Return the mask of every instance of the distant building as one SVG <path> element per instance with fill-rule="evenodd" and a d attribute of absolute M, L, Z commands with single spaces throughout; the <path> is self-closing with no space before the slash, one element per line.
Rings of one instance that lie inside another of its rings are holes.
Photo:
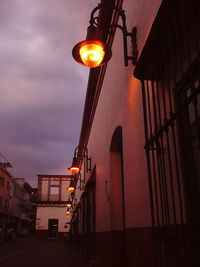
<path fill-rule="evenodd" d="M 38 189 L 36 188 L 32 188 L 33 190 L 31 194 L 30 200 L 31 206 L 31 212 L 30 217 L 32 221 L 32 227 L 31 225 L 32 230 L 31 228 L 32 233 L 34 233 L 36 229 L 36 219 L 37 203 L 37 197 Z"/>
<path fill-rule="evenodd" d="M 21 210 L 20 205 L 22 204 L 23 200 L 23 191 L 24 193 L 23 186 L 22 186 L 17 183 L 15 179 L 12 179 L 11 183 L 10 198 L 10 214 L 12 225 L 15 231 L 15 233 L 19 233 L 20 232 L 21 224 Z"/>
<path fill-rule="evenodd" d="M 32 203 L 32 197 L 34 193 L 34 189 L 26 182 L 24 178 L 14 178 L 12 182 L 13 189 L 12 187 L 11 192 L 11 203 L 10 218 L 11 216 L 10 222 L 16 233 L 20 235 L 28 235 L 32 233 L 34 228 L 33 226 L 35 223 L 36 212 L 35 207 Z"/>
<path fill-rule="evenodd" d="M 24 178 L 15 178 L 11 175 L 7 169 L 13 166 L 9 162 L 4 162 L 4 157 L 0 154 L 3 160 L 0 164 L 0 237 L 5 237 L 8 230 L 11 228 L 14 230 L 15 234 L 28 234 L 32 233 L 35 224 L 36 210 L 33 204 L 34 199 L 33 197 L 35 193 L 36 189 L 34 189 L 26 182 Z"/>
<path fill-rule="evenodd" d="M 70 220 L 70 215 L 66 215 L 67 209 L 66 204 L 68 199 L 70 195 L 66 188 L 69 186 L 71 176 L 67 175 L 38 175 L 38 198 L 37 205 L 36 228 L 36 236 L 42 239 L 49 239 L 47 238 L 56 239 L 63 239 L 64 233 L 69 231 L 68 223 Z"/>
<path fill-rule="evenodd" d="M 0 168 L 0 236 L 2 236 L 10 220 L 9 216 L 10 214 L 10 191 L 12 178 L 11 175 L 3 165 L 1 165 Z"/>

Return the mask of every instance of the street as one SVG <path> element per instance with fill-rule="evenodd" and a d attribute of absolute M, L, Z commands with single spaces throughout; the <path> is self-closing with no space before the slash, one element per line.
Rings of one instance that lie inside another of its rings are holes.
<path fill-rule="evenodd" d="M 24 267 L 79 267 L 77 266 L 85 267 L 89 266 L 87 262 L 86 257 L 82 254 L 81 254 L 80 250 L 76 248 L 69 245 L 67 247 L 62 241 L 46 241 L 38 240 L 34 238 L 25 237 L 23 238 L 18 238 L 16 242 L 8 243 L 0 241 L 0 267 L 14 267 L 12 266 L 19 267 L 17 266 Z"/>

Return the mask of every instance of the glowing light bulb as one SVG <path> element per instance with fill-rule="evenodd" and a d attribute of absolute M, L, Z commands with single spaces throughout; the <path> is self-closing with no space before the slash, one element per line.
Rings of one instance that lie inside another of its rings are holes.
<path fill-rule="evenodd" d="M 97 67 L 102 61 L 104 57 L 105 53 L 103 47 L 97 44 L 86 44 L 80 48 L 80 56 L 82 60 L 85 65 L 92 68 L 93 67 Z"/>
<path fill-rule="evenodd" d="M 75 187 L 71 186 L 70 186 L 66 189 L 70 192 L 74 192 L 75 191 Z"/>
<path fill-rule="evenodd" d="M 74 166 L 75 167 L 72 167 L 70 168 L 70 172 L 74 175 L 78 173 L 79 172 L 79 168 Z"/>

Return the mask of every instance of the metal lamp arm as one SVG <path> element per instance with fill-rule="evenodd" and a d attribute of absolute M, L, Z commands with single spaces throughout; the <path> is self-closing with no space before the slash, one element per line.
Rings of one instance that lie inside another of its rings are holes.
<path fill-rule="evenodd" d="M 131 60 L 132 60 L 132 64 L 135 65 L 137 61 L 138 54 L 137 47 L 137 40 L 136 35 L 137 31 L 135 26 L 132 30 L 132 32 L 128 32 L 127 30 L 126 23 L 126 19 L 125 10 L 123 10 L 117 7 L 112 5 L 108 5 L 98 4 L 98 6 L 94 8 L 92 12 L 91 13 L 90 21 L 89 21 L 91 25 L 95 25 L 98 26 L 98 17 L 95 17 L 95 13 L 98 12 L 96 11 L 105 7 L 110 7 L 118 12 L 120 17 L 121 17 L 122 23 L 122 25 L 116 24 L 111 24 L 109 27 L 109 29 L 114 28 L 119 28 L 122 32 L 123 36 L 124 52 L 124 65 L 127 66 L 128 66 L 128 61 Z M 128 56 L 127 39 L 129 37 L 131 37 L 132 47 L 132 56 Z M 96 21 L 97 19 L 97 23 Z"/>
<path fill-rule="evenodd" d="M 117 7 L 113 5 L 98 4 L 97 7 L 94 8 L 91 13 L 90 19 L 90 23 L 92 23 L 96 24 L 95 21 L 96 18 L 99 18 L 94 16 L 97 10 L 107 7 L 110 7 L 115 10 L 118 11 L 119 14 L 122 20 L 123 24 L 123 27 L 124 25 L 126 29 L 126 20 L 125 11 L 120 8 Z"/>
<path fill-rule="evenodd" d="M 84 146 L 80 146 L 76 147 L 76 148 L 74 152 L 74 156 L 78 158 L 79 156 L 84 159 L 86 167 L 86 171 L 89 172 L 87 171 L 91 171 L 91 158 L 88 157 L 88 151 L 86 147 Z M 81 153 L 78 152 L 81 150 Z"/>

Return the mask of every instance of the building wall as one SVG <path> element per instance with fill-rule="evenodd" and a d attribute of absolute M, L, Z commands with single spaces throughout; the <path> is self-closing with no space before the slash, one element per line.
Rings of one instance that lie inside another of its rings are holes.
<path fill-rule="evenodd" d="M 2 212 L 8 214 L 9 202 L 10 193 L 11 177 L 7 170 L 3 168 L 0 168 L 0 195 L 1 199 L 0 212 Z"/>
<path fill-rule="evenodd" d="M 48 200 L 49 192 L 49 185 L 48 181 L 42 181 L 42 187 L 41 200 L 43 201 L 47 201 Z"/>
<path fill-rule="evenodd" d="M 39 207 L 37 208 L 36 223 L 36 230 L 39 230 L 48 231 L 48 220 L 51 219 L 57 219 L 59 220 L 58 227 L 58 232 L 66 232 L 70 229 L 66 228 L 65 229 L 65 224 L 69 222 L 70 220 L 71 219 L 66 217 L 66 212 L 67 208 L 64 206 L 62 207 Z"/>
<path fill-rule="evenodd" d="M 110 219 L 110 205 L 106 197 L 105 184 L 107 180 L 110 192 L 110 147 L 113 133 L 118 126 L 122 127 L 124 174 L 125 205 L 126 209 L 125 213 L 126 219 L 126 228 L 151 226 L 149 203 L 146 160 L 144 149 L 144 139 L 143 118 L 142 99 L 140 82 L 133 77 L 133 67 L 130 62 L 128 67 L 124 67 L 123 56 L 123 52 L 122 33 L 117 30 L 113 46 L 113 56 L 108 65 L 103 85 L 98 103 L 88 144 L 88 148 L 92 161 L 92 165 L 96 164 L 96 172 L 98 185 L 96 189 L 97 217 L 97 222 L 96 227 L 98 232 L 111 230 Z M 138 29 L 138 48 L 140 52 L 146 38 L 147 38 L 150 27 L 155 17 L 161 1 L 154 1 L 153 5 L 148 1 L 124 1 L 124 6 L 127 18 L 127 27 L 130 31 L 135 24 Z M 144 8 L 147 12 L 143 12 Z"/>
<path fill-rule="evenodd" d="M 21 214 L 22 212 L 20 206 L 23 202 L 23 187 L 17 183 L 16 184 L 15 179 L 12 179 L 11 188 L 11 192 L 10 209 L 10 214 L 12 218 L 12 225 L 16 233 L 18 234 L 20 233 L 21 219 Z"/>
<path fill-rule="evenodd" d="M 69 193 L 68 194 L 67 188 L 69 185 L 69 178 L 67 175 L 65 178 L 63 174 L 63 177 L 54 175 L 50 175 L 42 176 L 43 175 L 39 176 L 39 187 L 38 200 L 43 201 L 66 201 L 68 197 Z M 58 188 L 58 196 L 52 196 L 51 188 Z"/>
<path fill-rule="evenodd" d="M 56 233 L 53 238 L 63 238 L 64 233 L 69 231 L 69 227 L 67 223 L 70 221 L 71 217 L 67 217 L 66 213 L 67 211 L 66 203 L 70 195 L 71 194 L 67 191 L 70 181 L 70 175 L 38 175 L 38 201 L 37 205 L 36 226 L 36 236 L 44 239 L 51 238 L 49 222 L 50 219 L 58 219 L 58 228 Z"/>
<path fill-rule="evenodd" d="M 111 59 L 108 64 L 97 106 L 87 146 L 88 150 L 92 160 L 92 168 L 96 167 L 96 254 L 97 266 L 134 266 L 153 266 L 152 259 L 152 236 L 150 206 L 148 187 L 148 180 L 146 158 L 144 147 L 145 138 L 144 134 L 142 93 L 140 81 L 133 77 L 134 68 L 130 61 L 128 67 L 124 67 L 123 46 L 122 32 L 117 28 L 112 48 L 113 54 Z M 127 28 L 130 32 L 135 25 L 137 27 L 138 49 L 140 53 L 148 36 L 150 29 L 161 3 L 161 0 L 151 1 L 135 1 L 127 0 L 122 2 L 127 18 Z M 122 128 L 122 153 L 117 153 L 120 151 L 110 151 L 114 133 L 118 126 Z M 123 165 L 120 165 L 120 158 L 123 158 Z M 132 44 L 128 42 L 129 50 Z M 123 175 L 119 175 L 122 169 Z"/>
<path fill-rule="evenodd" d="M 7 224 L 9 223 L 10 207 L 10 196 L 11 180 L 11 176 L 7 170 L 5 168 L 1 167 L 0 168 L 0 236 L 1 238 L 4 234 L 6 230 Z"/>
<path fill-rule="evenodd" d="M 151 1 L 145 0 L 139 1 L 123 0 L 123 6 L 126 15 L 128 32 L 133 26 L 137 26 L 137 42 L 139 54 L 139 59 L 135 69 L 130 62 L 128 67 L 124 67 L 122 33 L 117 28 L 112 49 L 113 55 L 107 66 L 103 66 L 90 72 L 88 88 L 80 140 L 80 144 L 87 146 L 92 162 L 92 172 L 81 198 L 81 213 L 82 233 L 86 248 L 91 246 L 89 239 L 93 234 L 90 227 L 93 213 L 87 211 L 91 205 L 92 195 L 95 191 L 95 207 L 96 231 L 95 236 L 96 248 L 95 255 L 97 267 L 124 266 L 150 266 L 199 266 L 200 261 L 199 254 L 199 209 L 199 158 L 199 49 L 199 15 L 200 6 L 198 1 L 181 1 L 159 0 Z M 107 15 L 101 11 L 99 21 Z M 115 17 L 114 15 L 105 19 L 107 23 Z M 92 180 L 96 186 L 89 188 Z M 112 41 L 113 37 L 109 36 L 108 43 Z M 95 169 L 95 178 L 91 180 L 93 173 Z M 132 44 L 128 42 L 128 50 Z M 122 1 L 114 1 L 118 4 Z M 134 77 L 133 73 L 139 80 Z"/>

